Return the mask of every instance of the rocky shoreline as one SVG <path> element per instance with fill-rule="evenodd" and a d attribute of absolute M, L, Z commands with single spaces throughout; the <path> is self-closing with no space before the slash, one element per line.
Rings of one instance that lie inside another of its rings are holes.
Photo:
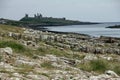
<path fill-rule="evenodd" d="M 3 80 L 119 80 L 120 78 L 120 64 L 119 66 L 120 58 L 120 38 L 107 37 L 103 36 L 99 37 L 91 37 L 87 35 L 74 33 L 68 33 L 54 32 L 35 30 L 27 28 L 20 28 L 12 27 L 12 29 L 7 26 L 3 25 L 0 25 L 0 29 L 2 29 L 0 32 L 0 79 Z"/>
<path fill-rule="evenodd" d="M 111 26 L 105 28 L 113 28 L 120 29 L 120 25 L 114 25 L 116 26 Z"/>

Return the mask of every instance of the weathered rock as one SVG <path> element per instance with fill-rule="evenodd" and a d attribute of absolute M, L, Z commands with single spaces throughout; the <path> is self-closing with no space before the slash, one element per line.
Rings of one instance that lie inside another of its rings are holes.
<path fill-rule="evenodd" d="M 63 58 L 59 58 L 61 59 L 66 63 L 70 65 L 75 65 L 76 63 L 76 61 L 72 59 Z"/>
<path fill-rule="evenodd" d="M 38 75 L 31 74 L 27 75 L 28 78 L 34 80 L 49 80 L 48 77 L 42 75 Z"/>
<path fill-rule="evenodd" d="M 109 70 L 104 73 L 114 78 L 117 77 L 115 78 L 120 77 L 113 71 Z"/>
<path fill-rule="evenodd" d="M 28 61 L 22 60 L 16 60 L 15 63 L 17 65 L 26 64 L 32 66 L 39 65 L 37 63 Z"/>
<path fill-rule="evenodd" d="M 109 61 L 113 60 L 113 58 L 108 56 L 101 55 L 100 57 L 99 55 L 100 58 L 105 59 Z"/>
<path fill-rule="evenodd" d="M 5 73 L 0 73 L 0 80 L 11 80 L 9 78 L 9 74 Z"/>
<path fill-rule="evenodd" d="M 6 53 L 8 55 L 12 55 L 13 53 L 13 52 L 12 48 L 8 47 L 4 48 L 1 48 L 0 51 L 2 53 Z"/>
<path fill-rule="evenodd" d="M 87 80 L 111 80 L 111 77 L 107 75 L 103 74 L 102 75 L 94 76 L 89 76 L 91 77 Z"/>
<path fill-rule="evenodd" d="M 104 53 L 104 50 L 102 48 L 99 47 L 95 48 L 94 54 L 95 53 L 96 54 L 100 54 Z"/>
<path fill-rule="evenodd" d="M 47 40 L 48 39 L 48 35 L 40 35 L 40 39 L 43 40 Z"/>
<path fill-rule="evenodd" d="M 12 57 L 13 53 L 12 49 L 9 47 L 5 47 L 7 48 L 0 48 L 0 54 L 1 58 L 0 61 L 6 62 L 7 63 L 11 63 L 13 59 Z"/>
<path fill-rule="evenodd" d="M 117 75 L 115 75 L 117 74 L 112 71 L 111 71 L 107 73 L 110 73 L 108 74 L 103 74 L 96 76 L 89 76 L 91 77 L 87 80 L 120 80 L 120 77 Z M 111 74 L 112 74 L 112 75 L 111 76 Z"/>
<path fill-rule="evenodd" d="M 24 76 L 20 75 L 22 74 L 16 73 L 11 74 L 15 77 L 22 78 Z"/>
<path fill-rule="evenodd" d="M 14 33 L 10 32 L 8 34 L 9 37 L 12 37 L 12 34 Z"/>
<path fill-rule="evenodd" d="M 12 66 L 9 64 L 2 62 L 0 62 L 0 67 L 5 69 L 6 71 L 10 71 L 11 72 L 15 71 L 13 66 Z"/>
<path fill-rule="evenodd" d="M 4 47 L 4 52 L 8 54 L 8 55 L 12 55 L 13 53 L 13 52 L 12 48 L 8 47 L 6 47 L 5 49 Z"/>
<path fill-rule="evenodd" d="M 24 80 L 24 79 L 16 77 L 12 77 L 7 80 Z"/>
<path fill-rule="evenodd" d="M 46 56 L 49 60 L 53 62 L 57 62 L 58 58 L 56 56 L 52 55 L 46 55 Z"/>
<path fill-rule="evenodd" d="M 85 55 L 84 60 L 97 60 L 98 58 L 93 54 L 86 54 L 86 57 Z"/>
<path fill-rule="evenodd" d="M 26 45 L 35 47 L 36 45 L 36 43 L 32 41 L 26 41 Z"/>
<path fill-rule="evenodd" d="M 22 35 L 19 33 L 12 33 L 8 35 L 12 35 L 12 37 L 16 40 L 17 40 L 21 39 Z"/>

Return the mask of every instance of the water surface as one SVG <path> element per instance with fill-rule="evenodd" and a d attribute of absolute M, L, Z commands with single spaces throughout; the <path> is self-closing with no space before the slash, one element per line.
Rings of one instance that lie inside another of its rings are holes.
<path fill-rule="evenodd" d="M 120 28 L 118 29 L 104 28 L 106 27 L 116 25 L 120 25 L 120 22 L 117 22 L 113 23 L 107 23 L 99 24 L 85 25 L 77 25 L 65 26 L 61 26 L 47 27 L 50 31 L 66 32 L 72 32 L 86 34 L 97 37 L 102 36 L 107 36 L 116 37 L 120 37 Z"/>

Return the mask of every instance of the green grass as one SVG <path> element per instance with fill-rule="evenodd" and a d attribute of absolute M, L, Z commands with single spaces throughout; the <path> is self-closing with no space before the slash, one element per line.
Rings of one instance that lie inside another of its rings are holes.
<path fill-rule="evenodd" d="M 83 70 L 91 72 L 92 71 L 98 72 L 99 73 L 103 73 L 107 70 L 109 69 L 109 65 L 107 61 L 105 60 L 91 60 L 93 61 L 89 61 L 82 64 L 79 64 L 79 68 Z"/>
<path fill-rule="evenodd" d="M 120 75 L 120 65 L 118 65 L 113 68 L 113 69 L 116 73 Z"/>
<path fill-rule="evenodd" d="M 18 54 L 24 55 L 29 57 L 33 57 L 34 55 L 34 53 L 36 53 L 34 50 L 30 49 L 19 43 L 15 41 L 11 40 L 12 41 L 0 41 L 0 48 L 2 48 L 9 47 L 13 49 L 13 53 L 14 52 Z"/>
<path fill-rule="evenodd" d="M 40 52 L 44 53 L 47 52 L 46 48 L 42 47 L 39 47 L 37 50 Z"/>
<path fill-rule="evenodd" d="M 101 59 L 97 59 L 99 60 L 86 61 L 88 62 L 81 63 L 75 66 L 81 69 L 82 70 L 91 72 L 92 71 L 99 73 L 103 73 L 107 70 L 111 70 L 115 72 L 119 75 L 120 75 L 120 66 L 119 62 L 113 61 L 109 61 Z"/>
<path fill-rule="evenodd" d="M 56 56 L 61 57 L 59 56 L 69 57 L 73 55 L 69 55 L 68 52 L 67 52 L 63 50 L 57 49 L 53 47 L 47 48 L 43 47 L 39 47 L 37 50 L 37 53 L 38 51 L 39 55 L 43 55 L 43 56 L 47 54 L 55 55 Z"/>
<path fill-rule="evenodd" d="M 94 61 L 90 61 L 90 64 L 92 71 L 103 72 L 105 72 L 109 66 L 108 66 L 106 61 L 102 60 L 92 60 Z"/>
<path fill-rule="evenodd" d="M 0 34 L 1 32 L 4 33 L 11 32 L 22 33 L 23 32 L 22 28 L 14 26 L 8 25 L 4 25 L 0 24 Z"/>
<path fill-rule="evenodd" d="M 47 61 L 45 63 L 44 61 L 41 65 L 41 67 L 48 69 L 54 69 L 56 67 L 52 66 L 51 62 Z"/>
<path fill-rule="evenodd" d="M 16 52 L 24 52 L 25 51 L 25 47 L 21 44 L 18 43 L 14 41 L 0 41 L 0 48 L 10 47 Z"/>
<path fill-rule="evenodd" d="M 17 72 L 21 74 L 26 74 L 33 71 L 34 67 L 27 64 L 23 64 L 15 66 L 17 67 L 16 72 Z"/>

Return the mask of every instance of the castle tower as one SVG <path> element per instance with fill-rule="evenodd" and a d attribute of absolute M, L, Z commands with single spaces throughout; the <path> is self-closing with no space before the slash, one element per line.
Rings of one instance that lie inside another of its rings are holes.
<path fill-rule="evenodd" d="M 41 17 L 39 18 L 42 18 L 42 14 L 38 15 Z"/>
<path fill-rule="evenodd" d="M 25 18 L 28 18 L 29 17 L 28 14 L 25 14 Z"/>
<path fill-rule="evenodd" d="M 37 16 L 36 17 L 40 19 L 41 17 L 42 19 L 42 14 L 37 13 Z"/>
<path fill-rule="evenodd" d="M 34 14 L 34 18 L 37 18 L 36 14 Z"/>

